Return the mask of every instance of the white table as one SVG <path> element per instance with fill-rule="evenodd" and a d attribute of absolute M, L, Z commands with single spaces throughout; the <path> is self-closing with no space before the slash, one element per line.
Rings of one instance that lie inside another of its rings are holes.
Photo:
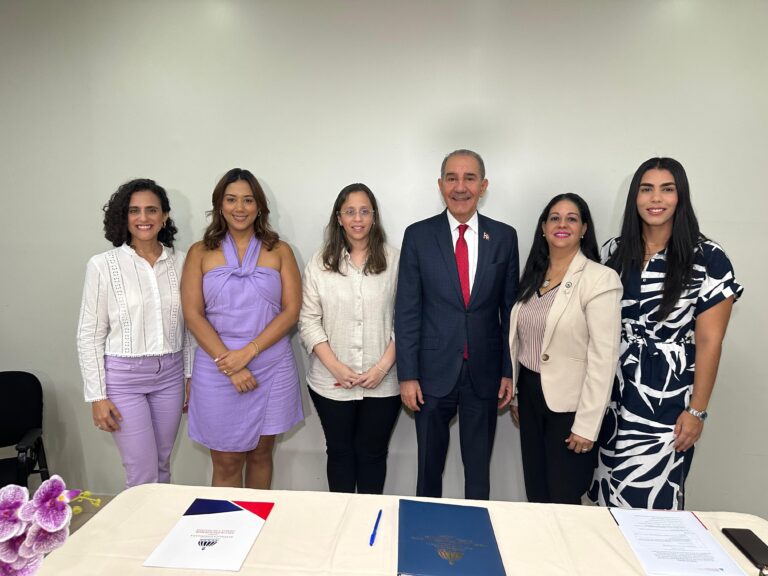
<path fill-rule="evenodd" d="M 352 495 L 320 492 L 268 491 L 153 484 L 132 488 L 119 495 L 69 539 L 65 545 L 46 558 L 39 574 L 45 576 L 211 575 L 218 572 L 145 568 L 142 563 L 169 531 L 196 497 L 275 502 L 275 507 L 244 563 L 240 574 L 266 576 L 346 576 L 395 575 L 397 570 L 397 525 L 399 496 Z M 547 505 L 510 502 L 486 502 L 445 499 L 441 502 L 486 506 L 489 510 L 507 575 L 643 575 L 641 568 L 607 509 L 588 506 Z M 720 512 L 696 513 L 712 533 L 749 575 L 758 572 L 720 533 L 722 527 L 750 528 L 768 542 L 768 521 L 748 514 Z M 383 513 L 374 547 L 368 545 L 372 525 L 380 507 Z"/>

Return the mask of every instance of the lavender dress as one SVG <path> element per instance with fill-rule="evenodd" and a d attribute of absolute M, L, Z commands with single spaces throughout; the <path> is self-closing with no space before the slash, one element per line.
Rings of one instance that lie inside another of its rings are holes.
<path fill-rule="evenodd" d="M 228 377 L 219 372 L 212 358 L 198 346 L 194 360 L 189 415 L 189 437 L 216 451 L 245 452 L 255 448 L 261 435 L 271 435 L 285 432 L 303 419 L 298 373 L 288 336 L 284 336 L 272 346 L 264 350 L 248 365 L 259 386 L 254 390 L 239 394 Z M 208 271 L 202 278 L 206 317 L 229 350 L 241 348 L 258 336 L 281 310 L 281 279 L 278 270 L 256 266 L 262 242 L 252 237 L 241 265 L 238 260 L 237 247 L 228 233 L 221 244 L 227 265 Z"/>

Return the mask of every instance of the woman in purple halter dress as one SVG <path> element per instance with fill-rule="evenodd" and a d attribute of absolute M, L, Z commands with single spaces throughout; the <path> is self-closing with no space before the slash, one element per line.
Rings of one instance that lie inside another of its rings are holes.
<path fill-rule="evenodd" d="M 182 304 L 189 328 L 199 345 L 194 361 L 189 408 L 189 437 L 210 449 L 213 466 L 212 485 L 269 489 L 272 475 L 272 457 L 275 435 L 288 430 L 303 419 L 297 369 L 287 333 L 296 324 L 301 306 L 301 278 L 292 251 L 269 226 L 266 198 L 256 178 L 247 170 L 231 169 L 218 183 L 213 193 L 212 221 L 205 233 L 203 241 L 193 245 L 189 252 L 182 281 Z"/>

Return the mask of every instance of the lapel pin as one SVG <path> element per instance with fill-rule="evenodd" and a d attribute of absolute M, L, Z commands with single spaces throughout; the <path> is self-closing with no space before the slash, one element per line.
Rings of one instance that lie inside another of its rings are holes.
<path fill-rule="evenodd" d="M 488 233 L 487 232 L 483 232 L 483 239 L 486 240 L 490 240 L 490 237 Z"/>

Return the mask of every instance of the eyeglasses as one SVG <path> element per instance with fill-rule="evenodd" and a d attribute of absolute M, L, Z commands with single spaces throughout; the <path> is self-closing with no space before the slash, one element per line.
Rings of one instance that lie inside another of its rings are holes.
<path fill-rule="evenodd" d="M 366 208 L 362 208 L 359 210 L 353 208 L 349 208 L 343 211 L 339 211 L 339 215 L 344 217 L 353 218 L 358 215 L 362 218 L 366 218 L 373 215 L 374 211 L 371 209 Z"/>

